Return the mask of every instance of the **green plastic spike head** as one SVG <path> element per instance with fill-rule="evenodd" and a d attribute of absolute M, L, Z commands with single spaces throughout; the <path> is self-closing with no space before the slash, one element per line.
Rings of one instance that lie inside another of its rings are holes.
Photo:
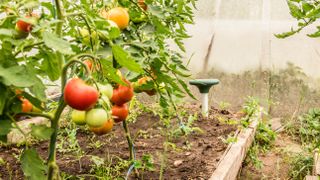
<path fill-rule="evenodd" d="M 196 80 L 191 80 L 190 79 L 189 84 L 197 86 L 201 94 L 202 93 L 208 93 L 211 87 L 215 85 L 219 84 L 220 81 L 217 79 L 194 79 Z"/>

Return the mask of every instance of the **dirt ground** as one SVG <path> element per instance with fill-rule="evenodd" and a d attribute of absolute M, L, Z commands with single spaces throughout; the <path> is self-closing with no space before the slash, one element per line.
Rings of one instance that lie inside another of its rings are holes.
<path fill-rule="evenodd" d="M 176 148 L 169 148 L 165 155 L 163 143 L 166 138 L 160 134 L 164 127 L 160 124 L 159 117 L 149 113 L 145 113 L 138 117 L 136 122 L 129 125 L 132 136 L 135 140 L 136 159 L 140 159 L 143 155 L 150 154 L 153 156 L 155 171 L 147 171 L 140 173 L 145 179 L 159 179 L 160 169 L 163 155 L 168 156 L 165 160 L 166 165 L 163 172 L 164 179 L 208 179 L 215 168 L 216 165 L 227 146 L 220 137 L 226 138 L 227 135 L 235 131 L 236 127 L 218 122 L 217 115 L 227 119 L 234 118 L 234 114 L 225 110 L 222 111 L 212 107 L 210 111 L 210 117 L 206 119 L 199 115 L 197 121 L 195 121 L 193 127 L 199 127 L 204 133 L 194 133 L 186 138 L 177 138 L 172 141 L 176 144 Z M 127 160 L 129 157 L 128 147 L 123 129 L 121 124 L 117 124 L 114 128 L 113 132 L 107 135 L 96 137 L 93 140 L 103 142 L 99 148 L 92 146 L 92 137 L 92 133 L 79 129 L 76 136 L 80 146 L 84 153 L 82 157 L 78 157 L 73 153 L 57 153 L 57 161 L 61 171 L 69 175 L 75 175 L 83 177 L 86 179 L 96 179 L 87 175 L 93 174 L 92 169 L 93 162 L 91 156 L 93 155 L 104 159 L 111 168 L 116 168 L 119 163 L 118 157 Z M 0 179 L 6 180 L 11 178 L 16 180 L 24 179 L 20 168 L 20 164 L 17 160 L 21 148 L 12 146 L 10 147 L 0 147 L 0 156 L 6 163 L 0 166 Z M 41 142 L 34 145 L 43 159 L 47 156 L 47 150 L 48 142 Z M 192 112 L 199 111 L 199 105 L 194 104 L 187 108 Z M 128 169 L 119 169 L 120 173 L 118 177 L 123 178 Z M 131 175 L 132 180 L 137 178 Z"/>

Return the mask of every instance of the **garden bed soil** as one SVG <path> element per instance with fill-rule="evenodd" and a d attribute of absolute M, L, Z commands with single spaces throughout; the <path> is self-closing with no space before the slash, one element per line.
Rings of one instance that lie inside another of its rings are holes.
<path fill-rule="evenodd" d="M 160 169 L 162 160 L 165 155 L 165 168 L 163 172 L 164 179 L 209 179 L 228 145 L 223 142 L 221 137 L 226 138 L 231 133 L 235 132 L 236 127 L 229 125 L 223 124 L 216 118 L 220 116 L 228 119 L 235 118 L 235 114 L 225 110 L 219 110 L 212 107 L 210 111 L 210 115 L 208 119 L 204 118 L 200 115 L 197 121 L 194 122 L 194 126 L 202 129 L 203 133 L 194 133 L 188 136 L 188 138 L 182 137 L 173 141 L 176 145 L 176 149 L 168 148 L 167 154 L 164 154 L 164 145 L 165 137 L 161 136 L 161 128 L 164 128 L 159 123 L 159 117 L 149 113 L 143 113 L 138 117 L 136 122 L 128 125 L 135 142 L 136 159 L 141 159 L 143 154 L 150 154 L 153 156 L 155 171 L 148 171 L 140 172 L 141 177 L 145 179 L 159 179 Z M 119 167 L 119 161 L 117 157 L 125 160 L 129 159 L 129 154 L 127 141 L 121 124 L 116 124 L 112 132 L 107 135 L 96 137 L 92 140 L 93 133 L 79 129 L 77 133 L 77 139 L 81 148 L 85 154 L 79 158 L 76 157 L 74 152 L 64 153 L 57 153 L 57 162 L 61 171 L 66 174 L 85 178 L 86 179 L 98 179 L 91 175 L 98 175 L 92 171 L 92 155 L 97 156 L 106 160 L 112 168 Z M 0 147 L 0 157 L 6 162 L 0 166 L 0 179 L 7 180 L 11 176 L 14 180 L 23 179 L 23 174 L 20 168 L 20 164 L 17 160 L 21 148 L 14 146 L 9 147 Z M 47 155 L 48 142 L 44 141 L 34 145 L 40 155 L 44 160 Z M 124 169 L 119 168 L 119 172 L 113 172 L 113 175 L 117 174 L 124 178 L 129 167 L 124 165 Z M 199 105 L 194 104 L 186 107 L 190 112 L 200 111 Z M 101 143 L 101 147 L 97 148 L 91 145 L 98 139 Z M 130 179 L 138 179 L 132 174 Z M 79 178 L 70 178 L 74 180 Z"/>

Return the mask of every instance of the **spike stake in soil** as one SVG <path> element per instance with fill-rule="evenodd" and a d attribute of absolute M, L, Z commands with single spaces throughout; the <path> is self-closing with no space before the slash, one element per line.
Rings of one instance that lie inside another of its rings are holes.
<path fill-rule="evenodd" d="M 217 79 L 197 79 L 189 81 L 189 84 L 197 86 L 201 94 L 202 98 L 202 114 L 206 117 L 208 117 L 209 113 L 208 106 L 209 108 L 208 94 L 210 90 L 211 87 L 215 85 L 219 84 L 220 81 Z"/>

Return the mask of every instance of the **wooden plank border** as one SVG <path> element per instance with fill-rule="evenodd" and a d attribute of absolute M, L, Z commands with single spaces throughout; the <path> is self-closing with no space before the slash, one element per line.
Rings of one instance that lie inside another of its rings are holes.
<path fill-rule="evenodd" d="M 260 108 L 260 110 L 255 116 L 251 118 L 251 122 L 248 128 L 242 129 L 241 129 L 239 133 L 236 137 L 237 137 L 237 142 L 230 144 L 226 150 L 218 165 L 216 169 L 213 173 L 210 179 L 211 180 L 235 180 L 242 165 L 242 163 L 246 156 L 246 154 L 252 143 L 253 142 L 257 127 L 259 123 L 262 118 L 262 108 Z"/>

